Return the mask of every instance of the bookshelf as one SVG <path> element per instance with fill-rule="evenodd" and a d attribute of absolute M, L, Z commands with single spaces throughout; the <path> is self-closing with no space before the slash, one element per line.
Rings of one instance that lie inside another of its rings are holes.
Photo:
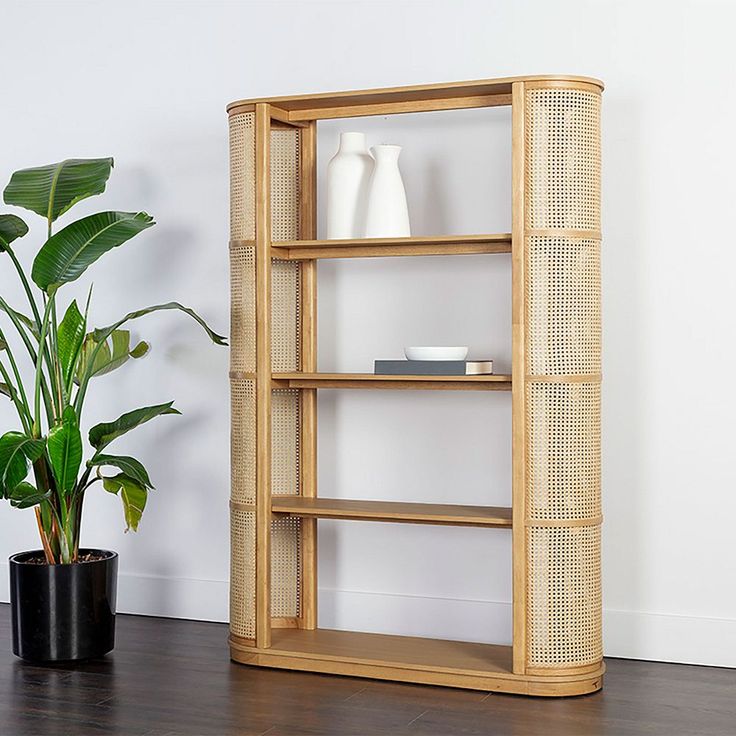
<path fill-rule="evenodd" d="M 603 681 L 600 561 L 600 332 L 600 101 L 603 85 L 598 80 L 571 76 L 529 76 L 433 85 L 246 100 L 229 104 L 230 151 L 231 369 L 232 430 L 230 654 L 243 664 L 543 696 L 579 695 L 600 689 Z M 501 106 L 512 107 L 512 233 L 325 241 L 316 239 L 316 153 L 318 121 L 326 119 Z M 316 339 L 317 264 L 320 259 L 479 254 L 511 253 L 512 313 L 512 375 L 474 376 L 384 376 L 317 372 Z M 326 518 L 398 523 L 512 529 L 513 643 L 509 646 L 319 629 L 317 617 L 317 520 Z M 512 504 L 510 508 L 319 498 L 317 490 L 317 391 L 325 389 L 511 391 L 512 403 Z"/>

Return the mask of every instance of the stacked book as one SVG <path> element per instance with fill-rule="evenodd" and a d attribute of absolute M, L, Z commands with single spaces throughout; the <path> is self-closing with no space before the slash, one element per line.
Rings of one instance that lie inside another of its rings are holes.
<path fill-rule="evenodd" d="M 374 374 L 379 375 L 439 375 L 443 376 L 466 375 L 484 375 L 493 373 L 493 361 L 489 360 L 480 361 L 458 360 L 375 360 L 374 365 Z"/>

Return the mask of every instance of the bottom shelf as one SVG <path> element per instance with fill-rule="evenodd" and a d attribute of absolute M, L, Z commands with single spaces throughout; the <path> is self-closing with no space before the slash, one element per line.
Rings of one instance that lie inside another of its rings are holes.
<path fill-rule="evenodd" d="M 578 695 L 593 692 L 602 687 L 604 664 L 590 666 L 589 671 L 566 674 L 559 669 L 548 675 L 517 675 L 512 672 L 512 650 L 509 646 L 321 629 L 311 630 L 274 628 L 272 632 L 272 647 L 260 650 L 247 640 L 234 636 L 230 637 L 232 659 L 243 664 L 297 670 L 492 691 L 544 696 Z"/>

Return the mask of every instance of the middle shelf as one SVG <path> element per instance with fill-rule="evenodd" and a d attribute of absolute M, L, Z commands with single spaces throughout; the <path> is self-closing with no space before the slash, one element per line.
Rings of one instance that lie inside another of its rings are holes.
<path fill-rule="evenodd" d="M 314 373 L 292 372 L 290 373 L 273 373 L 272 378 L 273 388 L 329 388 L 358 389 L 419 389 L 442 390 L 482 390 L 511 391 L 511 375 L 502 374 L 453 376 L 421 375 L 385 375 L 350 373 Z"/>
<path fill-rule="evenodd" d="M 337 240 L 307 240 L 273 241 L 272 246 L 272 257 L 285 260 L 303 260 L 333 258 L 347 258 L 478 254 L 491 254 L 510 253 L 512 237 L 509 233 L 445 236 L 420 236 L 389 238 L 368 238 Z"/>
<path fill-rule="evenodd" d="M 512 524 L 512 509 L 505 507 L 476 506 L 449 504 L 435 504 L 318 498 L 309 498 L 298 496 L 273 496 L 272 501 L 272 511 L 277 514 L 284 514 L 298 517 L 426 524 L 511 528 Z"/>

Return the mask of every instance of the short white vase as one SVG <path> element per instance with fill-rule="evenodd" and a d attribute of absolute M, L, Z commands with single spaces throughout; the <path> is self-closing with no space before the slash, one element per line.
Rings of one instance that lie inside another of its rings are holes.
<path fill-rule="evenodd" d="M 375 164 L 369 187 L 364 236 L 370 238 L 410 237 L 410 224 L 405 190 L 398 164 L 401 146 L 382 144 L 370 148 L 375 160 Z"/>
<path fill-rule="evenodd" d="M 365 229 L 365 218 L 368 187 L 375 162 L 367 149 L 365 134 L 357 132 L 346 132 L 340 134 L 340 143 L 338 151 L 330 161 L 327 168 L 327 239 L 352 239 L 362 237 Z"/>

